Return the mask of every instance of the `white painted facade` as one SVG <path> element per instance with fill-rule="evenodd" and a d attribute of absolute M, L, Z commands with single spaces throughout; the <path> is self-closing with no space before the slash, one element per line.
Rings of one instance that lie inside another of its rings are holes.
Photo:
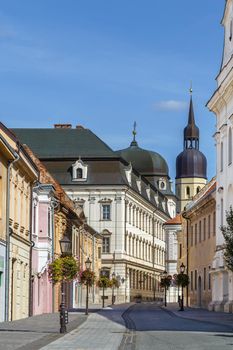
<path fill-rule="evenodd" d="M 168 275 L 172 276 L 171 284 L 167 292 L 167 301 L 170 302 L 177 302 L 178 300 L 178 289 L 175 283 L 175 280 L 174 275 L 176 275 L 180 272 L 177 271 L 178 249 L 177 234 L 181 229 L 181 224 L 177 224 L 173 223 L 175 224 L 165 224 L 164 227 L 166 235 L 166 253 L 165 268 L 167 272 Z"/>
<path fill-rule="evenodd" d="M 217 78 L 217 88 L 215 92 L 208 103 L 208 107 L 216 116 L 216 131 L 215 135 L 217 160 L 217 181 L 216 204 L 216 252 L 212 266 L 212 301 L 210 308 L 217 311 L 233 311 L 233 274 L 226 268 L 223 253 L 223 249 L 224 239 L 219 226 L 226 224 L 226 217 L 225 213 L 233 204 L 233 167 L 232 156 L 233 150 L 232 146 L 233 108 L 233 40 L 232 34 L 233 28 L 233 0 L 227 0 L 224 16 L 222 22 L 225 32 L 223 57 L 221 70 Z"/>
<path fill-rule="evenodd" d="M 165 233 L 162 224 L 168 220 L 168 216 L 164 213 L 156 208 L 148 201 L 129 187 L 125 186 L 93 186 L 79 186 L 75 185 L 64 187 L 70 198 L 83 206 L 84 212 L 87 219 L 87 223 L 97 231 L 103 235 L 102 260 L 102 268 L 110 277 L 114 271 L 120 282 L 120 286 L 116 291 L 116 302 L 128 302 L 134 299 L 136 295 L 141 294 L 144 299 L 151 301 L 154 297 L 161 300 L 162 294 L 159 289 L 160 274 L 165 270 Z M 106 209 L 105 205 L 109 206 L 109 212 L 102 213 Z M 111 290 L 106 292 L 110 299 Z"/>

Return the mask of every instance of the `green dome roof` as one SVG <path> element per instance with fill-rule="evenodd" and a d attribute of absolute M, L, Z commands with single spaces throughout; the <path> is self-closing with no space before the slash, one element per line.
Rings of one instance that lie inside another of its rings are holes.
<path fill-rule="evenodd" d="M 140 148 L 135 140 L 134 140 L 128 148 L 121 150 L 117 151 L 116 153 L 128 162 L 132 164 L 132 167 L 144 176 L 149 175 L 168 176 L 168 167 L 166 162 L 162 156 L 158 153 Z"/>

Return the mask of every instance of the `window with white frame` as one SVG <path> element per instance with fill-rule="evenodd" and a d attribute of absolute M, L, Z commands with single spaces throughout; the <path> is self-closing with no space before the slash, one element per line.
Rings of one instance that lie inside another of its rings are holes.
<path fill-rule="evenodd" d="M 107 203 L 101 205 L 101 219 L 104 220 L 111 220 L 111 205 L 109 204 L 105 204 Z"/>
<path fill-rule="evenodd" d="M 105 253 L 110 253 L 110 237 L 103 237 L 102 246 L 102 251 L 103 255 Z"/>

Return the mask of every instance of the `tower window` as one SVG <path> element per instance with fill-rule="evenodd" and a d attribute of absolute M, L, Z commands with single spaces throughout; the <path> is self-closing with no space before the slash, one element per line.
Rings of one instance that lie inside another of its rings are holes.
<path fill-rule="evenodd" d="M 189 199 L 190 197 L 190 187 L 186 187 L 186 195 Z"/>
<path fill-rule="evenodd" d="M 197 195 L 200 191 L 200 187 L 198 186 L 196 191 Z"/>

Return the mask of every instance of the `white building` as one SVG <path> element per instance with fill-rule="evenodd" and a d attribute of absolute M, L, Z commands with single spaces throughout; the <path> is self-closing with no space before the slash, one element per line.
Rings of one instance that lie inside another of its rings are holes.
<path fill-rule="evenodd" d="M 224 238 L 221 232 L 220 227 L 226 223 L 226 217 L 225 213 L 233 204 L 233 175 L 232 152 L 232 134 L 233 112 L 233 41 L 232 32 L 233 34 L 233 0 L 226 0 L 224 15 L 222 21 L 224 28 L 224 48 L 221 68 L 217 78 L 217 88 L 207 105 L 210 110 L 216 114 L 216 131 L 215 135 L 217 160 L 217 178 L 216 207 L 216 252 L 212 266 L 212 301 L 210 308 L 217 311 L 223 310 L 232 312 L 233 298 L 233 274 L 226 268 L 223 253 Z"/>
<path fill-rule="evenodd" d="M 72 200 L 82 206 L 89 225 L 103 235 L 102 258 L 102 273 L 111 277 L 114 272 L 120 283 L 119 288 L 115 291 L 117 302 L 127 302 L 140 295 L 145 300 L 160 300 L 163 295 L 159 287 L 160 276 L 165 268 L 165 252 L 166 248 L 163 224 L 176 214 L 175 197 L 171 190 L 168 168 L 165 160 L 157 153 L 139 148 L 135 139 L 136 132 L 134 130 L 134 139 L 129 148 L 116 152 L 112 151 L 107 145 L 89 130 L 79 126 L 73 130 L 70 125 L 57 125 L 55 129 L 15 129 L 14 131 L 23 142 L 27 143 L 53 176 L 60 183 Z M 111 292 L 109 289 L 107 297 L 111 298 Z"/>

